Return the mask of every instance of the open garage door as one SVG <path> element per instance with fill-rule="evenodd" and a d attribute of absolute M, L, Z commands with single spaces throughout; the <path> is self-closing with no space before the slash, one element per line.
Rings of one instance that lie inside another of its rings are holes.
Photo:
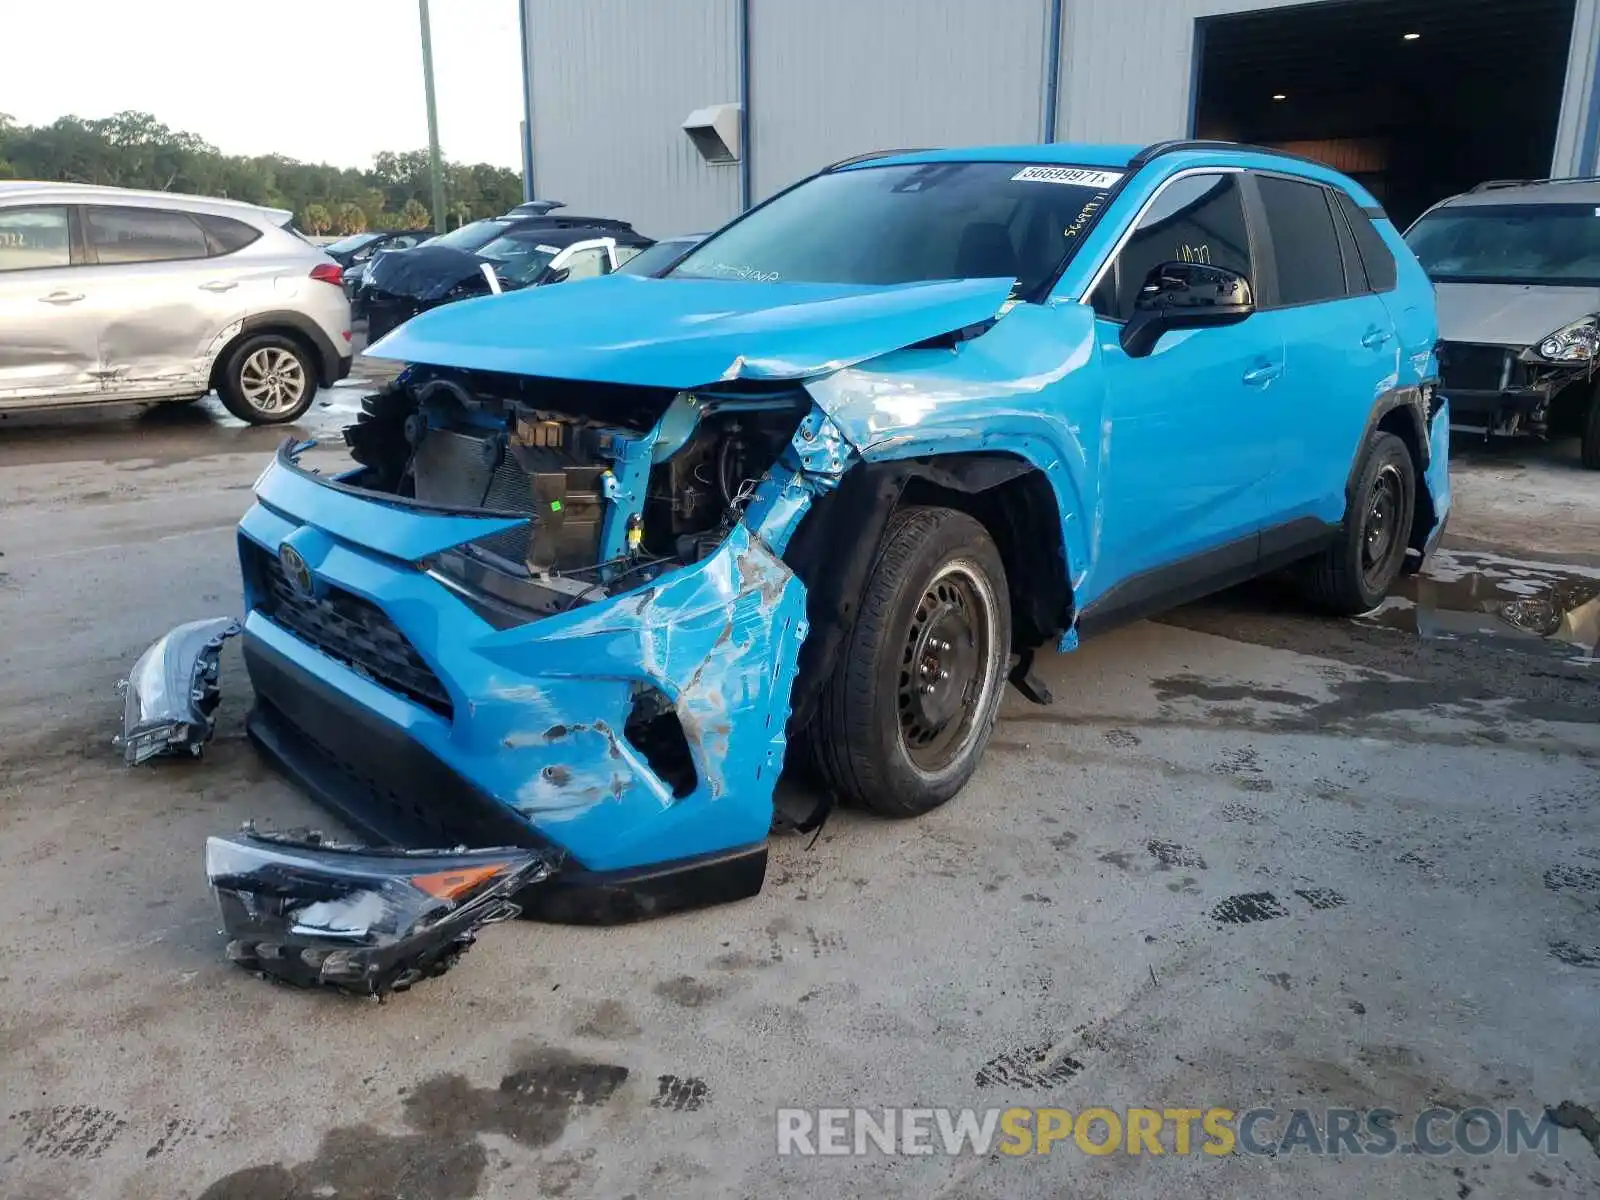
<path fill-rule="evenodd" d="M 1576 0 L 1331 0 L 1321 3 L 1205 19 L 1198 23 L 1199 78 L 1195 135 L 1269 145 L 1320 160 L 1353 175 L 1375 193 L 1402 227 L 1434 201 L 1492 178 L 1536 178 L 1550 175 Z"/>

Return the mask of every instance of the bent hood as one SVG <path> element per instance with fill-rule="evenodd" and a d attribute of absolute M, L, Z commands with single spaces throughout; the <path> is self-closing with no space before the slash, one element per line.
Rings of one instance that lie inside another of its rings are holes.
<path fill-rule="evenodd" d="M 418 315 L 366 351 L 371 356 L 433 365 L 624 384 L 687 388 L 735 379 L 800 379 L 816 376 L 993 318 L 1009 296 L 1012 279 L 978 279 L 885 286 L 667 279 L 614 275 L 592 281 L 465 301 Z"/>
<path fill-rule="evenodd" d="M 1600 288 L 1580 286 L 1559 286 L 1489 283 L 1460 283 L 1440 282 L 1435 285 L 1440 336 L 1446 341 L 1496 345 L 1519 348 L 1533 345 L 1565 325 L 1600 311 Z"/>

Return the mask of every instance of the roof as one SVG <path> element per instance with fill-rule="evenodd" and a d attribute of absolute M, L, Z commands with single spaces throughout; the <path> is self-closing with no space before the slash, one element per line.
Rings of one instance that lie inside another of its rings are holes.
<path fill-rule="evenodd" d="M 153 190 L 133 189 L 84 183 L 11 180 L 0 182 L 0 198 L 62 196 L 93 198 L 112 203 L 127 201 L 172 204 L 221 214 L 243 211 L 267 215 L 280 224 L 292 217 L 290 210 L 238 200 Z"/>
<path fill-rule="evenodd" d="M 1442 202 L 1440 206 L 1503 206 L 1521 204 L 1576 204 L 1600 206 L 1600 178 L 1530 181 L 1492 181 L 1471 192 L 1452 197 Z"/>
<path fill-rule="evenodd" d="M 945 162 L 1008 162 L 1105 167 L 1126 167 L 1144 146 L 1135 144 L 1102 144 L 1058 142 L 1052 143 L 891 151 L 880 157 L 865 158 L 851 166 L 873 166 Z"/>

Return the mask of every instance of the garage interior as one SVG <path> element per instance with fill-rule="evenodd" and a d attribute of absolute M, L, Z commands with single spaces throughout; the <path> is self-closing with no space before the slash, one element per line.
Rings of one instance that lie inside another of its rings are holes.
<path fill-rule="evenodd" d="M 1363 182 L 1403 228 L 1432 202 L 1490 179 L 1542 178 L 1550 175 L 1574 18 L 1575 0 L 1329 0 L 1325 2 L 1197 21 L 1198 80 L 1194 136 L 1236 140 L 1288 150 L 1328 163 Z"/>

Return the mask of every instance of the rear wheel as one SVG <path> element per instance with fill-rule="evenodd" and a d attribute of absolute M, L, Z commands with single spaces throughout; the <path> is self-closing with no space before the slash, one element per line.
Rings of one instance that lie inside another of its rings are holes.
<path fill-rule="evenodd" d="M 1307 566 L 1307 587 L 1315 605 L 1341 615 L 1354 615 L 1374 609 L 1387 595 L 1403 567 L 1415 511 L 1416 473 L 1408 448 L 1397 435 L 1377 431 L 1368 439 L 1350 509 L 1337 541 Z"/>
<path fill-rule="evenodd" d="M 224 405 L 234 416 L 253 424 L 279 424 L 295 420 L 308 410 L 317 391 L 317 378 L 310 356 L 296 341 L 278 334 L 261 334 L 245 339 L 228 355 L 217 391 Z"/>
<path fill-rule="evenodd" d="M 825 783 L 843 798 L 889 816 L 917 816 L 950 800 L 970 778 L 991 736 L 1003 690 L 1010 649 L 1010 605 L 1004 569 L 997 549 L 984 527 L 967 514 L 946 508 L 912 507 L 892 516 L 855 624 L 809 730 L 811 756 Z"/>

